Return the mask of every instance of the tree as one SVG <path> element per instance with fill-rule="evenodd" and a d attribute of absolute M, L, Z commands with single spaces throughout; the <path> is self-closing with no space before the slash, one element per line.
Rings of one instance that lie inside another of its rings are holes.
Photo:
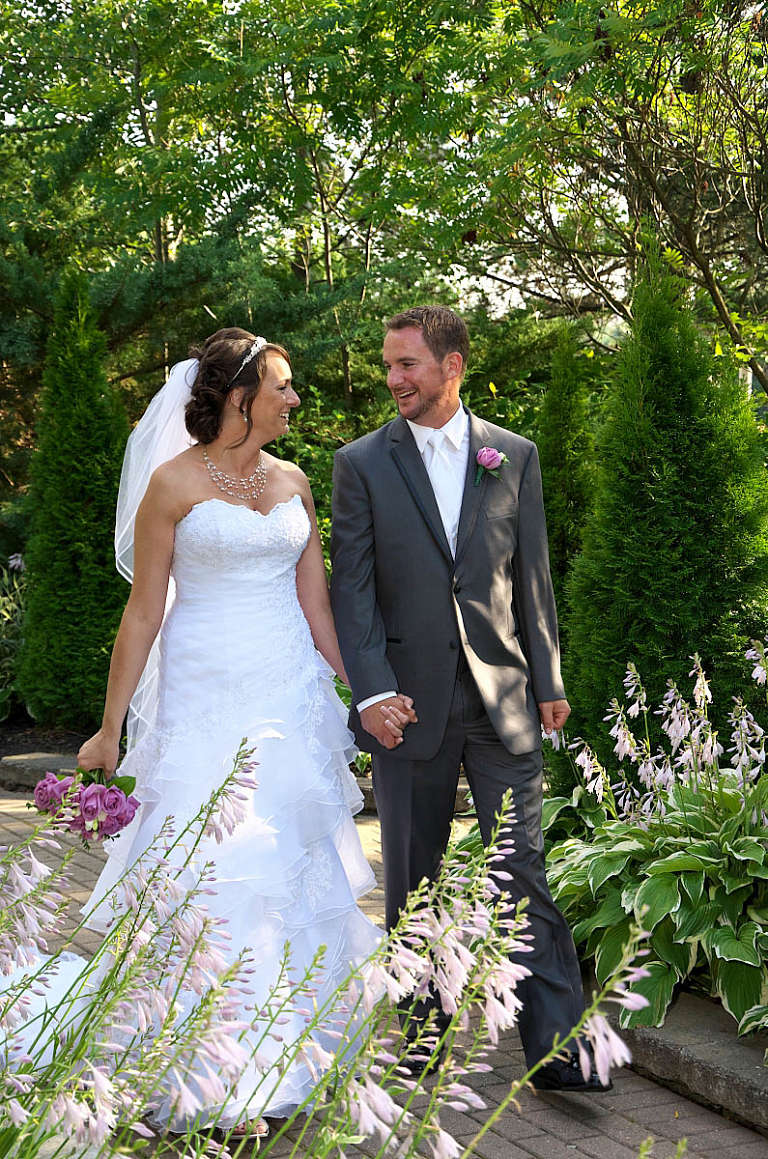
<path fill-rule="evenodd" d="M 544 488 L 551 571 L 558 607 L 561 611 L 561 637 L 565 623 L 563 619 L 565 581 L 573 559 L 581 546 L 582 529 L 591 500 L 594 446 L 589 403 L 589 380 L 586 370 L 586 348 L 578 343 L 572 324 L 563 323 L 552 358 L 551 379 L 540 411 L 537 438 Z"/>
<path fill-rule="evenodd" d="M 743 653 L 751 636 L 765 633 L 768 588 L 768 483 L 764 468 L 764 449 L 752 409 L 752 401 L 732 358 L 713 355 L 709 341 L 697 328 L 686 300 L 685 283 L 651 254 L 633 296 L 633 324 L 606 399 L 605 420 L 598 442 L 595 501 L 584 529 L 583 550 L 574 562 L 569 588 L 566 683 L 574 708 L 571 732 L 580 734 L 605 755 L 602 721 L 610 698 L 620 696 L 626 664 L 634 661 L 647 687 L 651 704 L 660 702 L 668 676 L 686 688 L 693 652 L 700 653 L 705 669 L 721 687 L 750 696 L 751 686 L 744 673 Z"/>
<path fill-rule="evenodd" d="M 110 652 L 128 590 L 115 571 L 113 541 L 115 508 L 123 451 L 128 429 L 124 413 L 104 375 L 105 339 L 95 324 L 84 274 L 69 270 L 62 280 L 49 341 L 38 416 L 38 448 L 33 457 L 30 493 L 31 533 L 26 552 L 27 603 L 17 685 L 33 716 L 42 723 L 89 728 L 99 722 L 105 692 Z"/>

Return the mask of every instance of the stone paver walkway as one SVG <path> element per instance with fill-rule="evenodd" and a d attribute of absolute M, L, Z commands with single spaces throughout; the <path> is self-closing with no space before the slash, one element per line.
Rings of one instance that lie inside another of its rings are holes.
<path fill-rule="evenodd" d="M 538 1094 L 526 1089 L 519 1098 L 517 1111 L 509 1108 L 478 1145 L 476 1154 L 482 1159 L 635 1159 L 644 1140 L 654 1140 L 647 1159 L 671 1159 L 681 1152 L 689 1159 L 768 1159 L 768 1139 L 627 1069 L 614 1073 L 614 1090 L 601 1096 Z M 493 1071 L 473 1078 L 473 1084 L 492 1110 L 502 1101 L 510 1083 L 524 1073 L 523 1058 L 518 1036 L 508 1033 L 491 1060 Z M 33 826 L 35 813 L 27 810 L 24 795 L 0 791 L 0 845 L 12 844 Z M 362 901 L 362 907 L 376 922 L 382 922 L 381 856 L 377 818 L 365 815 L 357 820 L 365 851 L 377 874 L 378 888 Z M 101 852 L 77 850 L 71 863 L 73 924 L 78 906 L 87 898 L 104 859 Z M 459 1113 L 447 1107 L 441 1114 L 442 1125 L 461 1143 L 468 1143 L 490 1112 Z M 96 935 L 82 933 L 74 939 L 74 947 L 86 955 L 93 950 Z M 291 1152 L 288 1136 L 268 1151 L 276 1159 Z M 680 1141 L 687 1140 L 687 1151 L 677 1152 Z"/>

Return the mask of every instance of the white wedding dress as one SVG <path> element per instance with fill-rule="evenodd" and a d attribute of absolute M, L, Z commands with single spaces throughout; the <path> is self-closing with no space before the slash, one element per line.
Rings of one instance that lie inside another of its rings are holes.
<path fill-rule="evenodd" d="M 203 899 L 211 914 L 227 919 L 233 957 L 245 947 L 253 949 L 256 972 L 248 981 L 254 993 L 248 1004 L 259 1010 L 278 977 L 285 944 L 290 941 L 292 970 L 299 979 L 321 945 L 327 947 L 316 999 L 319 1005 L 377 945 L 382 933 L 357 907 L 356 900 L 376 883 L 364 856 L 352 816 L 363 801 L 348 766 L 352 739 L 328 666 L 316 650 L 297 596 L 295 568 L 309 537 L 310 523 L 298 494 L 265 514 L 216 498 L 199 503 L 177 524 L 172 569 L 177 595 L 161 631 L 157 713 L 154 724 L 127 755 L 118 773 L 134 776 L 141 806 L 133 823 L 104 847 L 109 857 L 85 910 L 89 927 L 103 931 L 120 899 L 100 901 L 154 839 L 169 814 L 177 831 L 193 817 L 230 771 L 243 737 L 255 750 L 257 788 L 251 792 L 246 819 L 220 844 L 207 837 L 199 848 L 195 863 L 213 862 L 213 894 Z M 310 1095 L 315 1081 L 305 1062 L 285 1068 L 267 1104 L 257 1089 L 262 1073 L 251 1064 L 218 1122 L 229 1127 L 244 1117 L 288 1114 Z M 306 1025 L 297 1013 L 290 1024 L 279 1027 L 288 1044 Z M 259 1051 L 278 1062 L 282 1047 L 269 1038 Z M 154 1117 L 175 1126 L 170 1097 Z M 337 1037 L 323 1045 L 338 1051 Z"/>

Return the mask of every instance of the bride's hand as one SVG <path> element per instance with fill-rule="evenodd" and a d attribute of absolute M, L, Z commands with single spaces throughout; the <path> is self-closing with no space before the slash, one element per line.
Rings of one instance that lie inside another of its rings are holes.
<path fill-rule="evenodd" d="M 103 769 L 106 777 L 111 777 L 116 768 L 119 754 L 119 740 L 105 733 L 103 728 L 83 744 L 77 755 L 78 766 L 86 770 Z"/>

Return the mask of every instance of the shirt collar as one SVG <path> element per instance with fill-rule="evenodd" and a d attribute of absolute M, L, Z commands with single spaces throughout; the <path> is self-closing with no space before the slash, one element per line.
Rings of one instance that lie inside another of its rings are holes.
<path fill-rule="evenodd" d="M 455 449 L 459 450 L 467 434 L 469 426 L 469 417 L 461 403 L 456 412 L 440 429 Z M 423 453 L 429 438 L 435 429 L 406 420 L 415 440 L 419 453 Z"/>

